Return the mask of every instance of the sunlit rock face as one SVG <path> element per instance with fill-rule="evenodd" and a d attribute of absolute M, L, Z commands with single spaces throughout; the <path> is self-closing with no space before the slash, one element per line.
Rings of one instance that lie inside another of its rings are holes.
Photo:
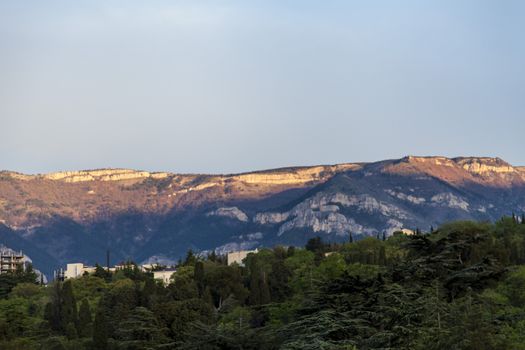
<path fill-rule="evenodd" d="M 247 222 L 249 219 L 247 215 L 237 207 L 222 207 L 208 213 L 207 215 L 210 216 L 219 216 L 232 218 L 243 222 Z"/>
<path fill-rule="evenodd" d="M 462 168 L 471 173 L 479 175 L 483 175 L 489 173 L 512 173 L 517 171 L 514 167 L 499 158 L 490 158 L 486 157 L 482 158 L 475 158 L 456 158 L 455 160 Z"/>
<path fill-rule="evenodd" d="M 77 171 L 63 172 L 59 172 L 42 175 L 45 179 L 61 181 L 71 183 L 91 181 L 118 181 L 149 178 L 150 177 L 156 179 L 166 178 L 169 173 L 152 173 L 144 171 L 139 171 L 128 169 L 101 169 L 99 170 Z"/>
<path fill-rule="evenodd" d="M 249 249 L 277 244 L 302 246 L 311 236 L 318 235 L 329 241 L 347 240 L 350 234 L 357 239 L 366 236 L 378 236 L 384 232 L 426 230 L 452 220 L 495 220 L 506 214 L 525 212 L 525 168 L 513 166 L 497 158 L 471 157 L 456 158 L 408 156 L 400 159 L 368 163 L 295 167 L 226 175 L 157 173 L 124 169 L 104 169 L 53 173 L 45 175 L 28 175 L 7 171 L 0 172 L 0 245 L 5 240 L 10 241 L 8 245 L 30 251 L 34 262 L 48 268 L 67 262 L 104 263 L 106 249 L 110 249 L 115 260 L 132 258 L 137 261 L 160 258 L 164 261 L 175 261 L 190 249 L 196 252 L 235 249 Z"/>

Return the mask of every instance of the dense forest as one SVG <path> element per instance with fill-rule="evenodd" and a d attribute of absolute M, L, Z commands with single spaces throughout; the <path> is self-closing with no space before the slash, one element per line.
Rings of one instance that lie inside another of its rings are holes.
<path fill-rule="evenodd" d="M 189 252 L 177 267 L 170 284 L 165 286 L 130 263 L 126 269 L 111 273 L 99 266 L 93 275 L 42 286 L 35 283 L 36 275 L 30 270 L 0 275 L 0 349 L 76 349 L 203 349 L 452 349 L 525 349 L 525 221 L 512 216 L 493 223 L 460 222 L 450 223 L 428 233 L 418 232 L 413 235 L 395 234 L 388 238 L 381 235 L 353 242 L 332 244 L 313 237 L 304 248 L 282 247 L 261 250 L 247 257 L 244 266 L 226 264 L 224 257 L 212 254 L 204 258 Z"/>

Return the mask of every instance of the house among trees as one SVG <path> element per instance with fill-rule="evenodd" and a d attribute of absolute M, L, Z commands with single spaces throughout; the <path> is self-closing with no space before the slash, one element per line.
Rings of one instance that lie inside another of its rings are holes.
<path fill-rule="evenodd" d="M 154 279 L 162 281 L 165 285 L 169 285 L 171 276 L 176 272 L 176 269 L 161 269 L 161 266 L 156 264 L 148 264 L 136 266 L 136 265 L 129 263 L 113 266 L 115 267 L 104 268 L 100 266 L 87 266 L 82 263 L 68 263 L 65 270 L 61 270 L 56 276 L 57 279 L 64 280 L 82 277 L 84 274 L 96 274 L 97 268 L 114 272 L 128 268 L 137 268 L 143 272 L 152 272 Z"/>

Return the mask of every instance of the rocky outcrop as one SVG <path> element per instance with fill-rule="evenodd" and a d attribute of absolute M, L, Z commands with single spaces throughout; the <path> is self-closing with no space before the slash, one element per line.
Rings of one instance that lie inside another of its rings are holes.
<path fill-rule="evenodd" d="M 235 207 L 222 207 L 208 213 L 207 215 L 210 216 L 217 216 L 226 217 L 238 220 L 244 222 L 248 222 L 248 216 L 242 211 L 239 208 Z"/>
<path fill-rule="evenodd" d="M 464 169 L 470 173 L 478 175 L 484 175 L 494 173 L 498 173 L 503 174 L 516 172 L 515 168 L 506 162 L 499 158 L 479 157 L 471 157 L 469 158 L 455 158 L 456 163 Z"/>
<path fill-rule="evenodd" d="M 326 180 L 336 173 L 358 168 L 360 166 L 356 164 L 338 164 L 340 165 L 328 166 L 322 166 L 299 168 L 282 169 L 278 170 L 236 175 L 231 177 L 232 180 L 240 181 L 250 184 L 281 185 L 286 185 L 303 184 L 313 182 Z"/>
<path fill-rule="evenodd" d="M 469 203 L 462 198 L 451 193 L 440 193 L 435 195 L 431 198 L 431 202 L 443 206 L 447 206 L 450 208 L 454 208 L 461 209 L 465 211 L 469 211 Z"/>
<path fill-rule="evenodd" d="M 255 221 L 261 224 L 274 224 L 287 221 L 279 227 L 278 235 L 281 235 L 288 231 L 298 228 L 309 228 L 314 232 L 319 232 L 334 233 L 337 235 L 347 235 L 351 232 L 363 234 L 372 233 L 374 230 L 359 224 L 352 218 L 339 213 L 340 206 L 353 208 L 357 212 L 366 212 L 370 214 L 379 214 L 383 216 L 398 219 L 406 219 L 408 215 L 405 211 L 393 205 L 380 201 L 373 197 L 368 195 L 349 195 L 342 193 L 334 193 L 328 194 L 322 192 L 296 205 L 292 210 L 282 213 L 258 213 L 255 217 Z"/>
<path fill-rule="evenodd" d="M 286 212 L 284 213 L 257 213 L 254 218 L 253 221 L 256 223 L 264 225 L 267 224 L 276 224 L 280 223 L 284 221 L 288 218 L 289 214 L 290 213 Z"/>
<path fill-rule="evenodd" d="M 410 194 L 406 194 L 401 192 L 397 192 L 391 189 L 387 189 L 384 191 L 392 196 L 402 200 L 407 201 L 414 204 L 421 204 L 426 202 L 426 198 L 414 196 Z"/>
<path fill-rule="evenodd" d="M 118 181 L 138 179 L 142 179 L 150 177 L 156 179 L 160 179 L 168 177 L 169 173 L 152 173 L 144 171 L 139 171 L 128 169 L 102 169 L 98 170 L 76 171 L 59 172 L 42 175 L 44 179 L 67 182 L 70 183 L 93 181 Z"/>

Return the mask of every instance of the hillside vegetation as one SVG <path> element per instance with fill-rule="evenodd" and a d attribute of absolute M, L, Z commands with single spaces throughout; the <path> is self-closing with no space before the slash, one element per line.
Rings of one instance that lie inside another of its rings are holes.
<path fill-rule="evenodd" d="M 35 285 L 32 271 L 0 276 L 0 349 L 264 349 L 525 349 L 525 225 L 516 218 L 505 218 L 493 224 L 467 221 L 447 224 L 432 232 L 410 235 L 396 234 L 388 238 L 381 235 L 353 242 L 329 244 L 318 238 L 310 239 L 305 248 L 277 247 L 249 255 L 244 266 L 227 266 L 223 257 L 212 254 L 205 259 L 197 257 L 190 251 L 179 265 L 168 287 L 156 282 L 151 274 L 140 272 L 131 262 L 126 269 L 112 274 L 99 267 L 94 275 L 43 286 Z"/>

